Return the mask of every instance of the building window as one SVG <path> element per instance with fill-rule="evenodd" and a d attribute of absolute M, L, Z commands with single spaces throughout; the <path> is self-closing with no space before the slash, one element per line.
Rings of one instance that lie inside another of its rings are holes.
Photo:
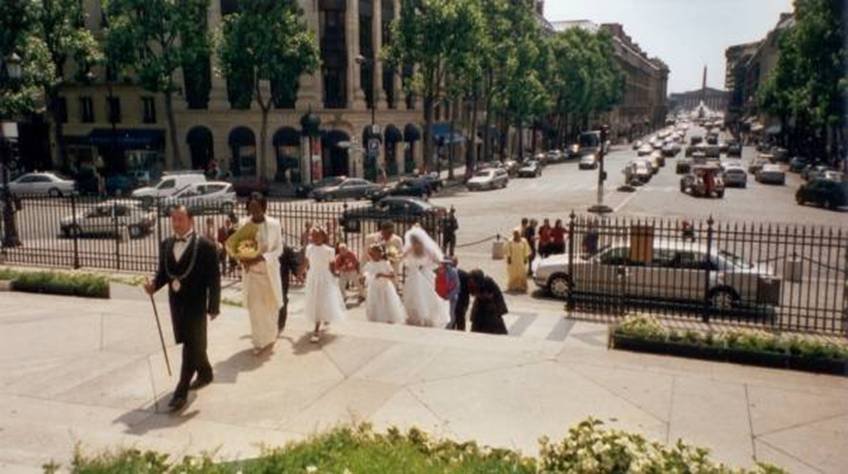
<path fill-rule="evenodd" d="M 55 100 L 54 107 L 56 112 L 56 116 L 58 120 L 62 123 L 68 123 L 67 103 L 67 99 L 64 97 L 57 97 Z"/>
<path fill-rule="evenodd" d="M 80 109 L 80 121 L 83 123 L 93 123 L 95 120 L 94 116 L 93 101 L 91 97 L 79 97 Z"/>
<path fill-rule="evenodd" d="M 107 112 L 109 119 L 110 123 L 121 123 L 121 115 L 120 98 L 116 97 L 107 97 Z"/>
<path fill-rule="evenodd" d="M 143 123 L 150 124 L 156 123 L 156 112 L 155 101 L 153 97 L 142 97 L 142 108 L 143 114 L 142 119 Z"/>

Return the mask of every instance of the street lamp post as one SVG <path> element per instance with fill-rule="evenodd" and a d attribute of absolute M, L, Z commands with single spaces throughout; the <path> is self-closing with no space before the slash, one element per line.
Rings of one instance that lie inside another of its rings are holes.
<path fill-rule="evenodd" d="M 600 132 L 600 141 L 598 155 L 598 164 L 597 200 L 595 205 L 591 206 L 588 210 L 589 212 L 599 214 L 605 214 L 613 212 L 612 208 L 604 204 L 604 182 L 607 176 L 605 170 L 605 164 L 606 144 L 609 127 L 606 125 L 602 125 Z"/>
<path fill-rule="evenodd" d="M 371 102 L 370 106 L 371 112 L 371 122 L 368 135 L 367 142 L 363 144 L 366 148 L 369 157 L 373 159 L 376 167 L 378 165 L 377 161 L 379 156 L 379 151 L 376 151 L 379 147 L 378 129 L 376 125 L 376 113 L 378 86 L 378 82 L 373 76 L 375 62 L 375 58 L 367 58 L 361 54 L 356 56 L 355 61 L 361 66 L 365 65 L 369 66 L 369 70 L 372 74 Z"/>
<path fill-rule="evenodd" d="M 3 171 L 2 176 L 4 205 L 3 205 L 3 233 L 2 247 L 7 248 L 20 246 L 20 242 L 17 231 L 15 219 L 14 200 L 9 189 L 10 171 L 12 164 L 18 159 L 17 154 L 18 128 L 17 122 L 11 121 L 0 123 L 0 154 L 2 158 Z M 9 80 L 16 82 L 21 79 L 22 74 L 21 65 L 21 59 L 14 51 L 10 56 L 4 59 L 1 70 Z"/>

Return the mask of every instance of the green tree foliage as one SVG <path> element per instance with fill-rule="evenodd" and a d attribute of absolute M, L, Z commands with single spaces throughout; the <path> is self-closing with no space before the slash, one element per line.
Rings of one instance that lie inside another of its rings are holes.
<path fill-rule="evenodd" d="M 0 4 L 0 63 L 4 62 L 14 54 L 21 59 L 22 77 L 17 80 L 9 79 L 4 66 L 0 71 L 0 118 L 15 118 L 35 112 L 43 106 L 42 96 L 45 84 L 51 83 L 54 79 L 54 70 L 50 67 L 51 59 L 49 50 L 40 33 L 38 21 L 40 13 L 38 4 L 30 0 L 3 0 Z"/>
<path fill-rule="evenodd" d="M 293 0 L 251 0 L 240 2 L 240 11 L 225 18 L 218 45 L 222 73 L 232 82 L 234 77 L 245 79 L 240 86 L 249 88 L 252 96 L 262 113 L 262 122 L 260 134 L 260 157 L 256 172 L 261 174 L 267 160 L 266 142 L 268 114 L 273 105 L 272 94 L 263 92 L 259 82 L 266 81 L 295 89 L 300 75 L 314 71 L 319 63 L 319 50 L 314 36 L 301 20 L 302 13 Z"/>
<path fill-rule="evenodd" d="M 175 163 L 179 167 L 182 163 L 176 132 L 176 126 L 173 108 L 173 93 L 180 87 L 175 82 L 175 71 L 186 63 L 191 63 L 209 54 L 210 36 L 199 19 L 206 16 L 209 0 L 106 0 L 105 10 L 107 14 L 108 24 L 106 31 L 106 49 L 108 60 L 124 72 L 137 77 L 142 87 L 149 91 L 164 94 L 169 139 Z"/>
<path fill-rule="evenodd" d="M 424 109 L 424 168 L 429 171 L 432 167 L 434 148 L 432 129 L 435 106 L 441 97 L 442 89 L 451 73 L 451 67 L 456 67 L 456 58 L 472 54 L 477 46 L 480 18 L 477 0 L 402 0 L 400 14 L 392 26 L 392 41 L 384 52 L 385 58 L 395 70 L 401 70 L 403 65 L 410 64 L 417 66 L 415 72 L 405 85 L 407 89 L 421 96 Z"/>
<path fill-rule="evenodd" d="M 820 157 L 836 158 L 840 143 L 844 147 L 845 138 L 842 134 L 846 125 L 846 94 L 848 90 L 846 39 L 846 26 L 841 22 L 845 15 L 845 3 L 840 0 L 795 0 L 795 24 L 779 38 L 779 57 L 777 65 L 758 92 L 758 103 L 763 110 L 780 118 L 785 125 L 791 121 L 790 147 L 802 147 Z"/>

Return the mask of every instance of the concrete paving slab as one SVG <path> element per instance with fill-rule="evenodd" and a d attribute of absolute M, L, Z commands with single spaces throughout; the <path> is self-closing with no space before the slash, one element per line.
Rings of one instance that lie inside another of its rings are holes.
<path fill-rule="evenodd" d="M 848 415 L 842 415 L 811 423 L 804 424 L 793 428 L 770 433 L 757 438 L 770 446 L 823 472 L 835 473 L 848 471 L 848 453 L 846 439 L 848 435 Z"/>

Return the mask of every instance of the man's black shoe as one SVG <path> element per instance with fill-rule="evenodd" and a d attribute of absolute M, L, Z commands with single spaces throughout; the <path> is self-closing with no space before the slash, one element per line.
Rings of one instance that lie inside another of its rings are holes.
<path fill-rule="evenodd" d="M 175 397 L 169 402 L 169 406 L 171 413 L 175 413 L 180 411 L 186 406 L 187 402 L 187 397 Z"/>
<path fill-rule="evenodd" d="M 191 383 L 188 390 L 198 390 L 212 383 L 214 377 L 210 376 L 209 378 L 198 378 Z"/>

